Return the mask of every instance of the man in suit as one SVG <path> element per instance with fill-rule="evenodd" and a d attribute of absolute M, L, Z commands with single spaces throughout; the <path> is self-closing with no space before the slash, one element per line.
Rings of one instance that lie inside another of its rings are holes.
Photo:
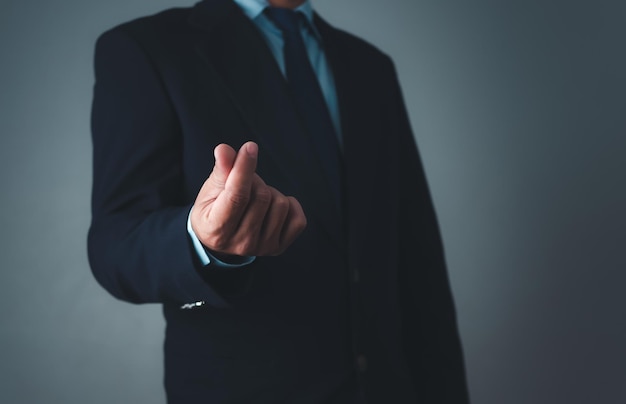
<path fill-rule="evenodd" d="M 165 385 L 169 403 L 467 403 L 467 393 L 461 349 L 437 221 L 392 62 L 375 47 L 326 23 L 305 0 L 203 0 L 191 8 L 172 9 L 117 26 L 99 37 L 95 58 L 96 78 L 92 116 L 94 154 L 93 215 L 88 241 L 90 263 L 96 279 L 114 296 L 133 303 L 162 302 L 167 325 L 165 347 Z"/>

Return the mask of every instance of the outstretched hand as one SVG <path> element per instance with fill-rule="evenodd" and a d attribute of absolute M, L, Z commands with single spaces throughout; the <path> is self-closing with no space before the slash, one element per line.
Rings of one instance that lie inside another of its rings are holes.
<path fill-rule="evenodd" d="M 281 254 L 297 237 L 305 229 L 307 221 L 300 203 L 293 197 L 284 195 L 273 187 L 267 185 L 255 171 L 258 157 L 258 145 L 253 142 L 247 142 L 237 151 L 225 144 L 220 144 L 214 149 L 215 163 L 213 170 L 197 195 L 191 215 L 191 223 L 193 231 L 204 246 L 214 253 L 244 256 L 264 256 Z"/>

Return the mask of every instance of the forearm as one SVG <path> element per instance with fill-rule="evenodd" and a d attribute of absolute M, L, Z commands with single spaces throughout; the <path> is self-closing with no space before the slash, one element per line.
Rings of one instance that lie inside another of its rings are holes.
<path fill-rule="evenodd" d="M 125 213 L 94 218 L 89 234 L 89 257 L 94 275 L 103 287 L 118 298 L 136 303 L 167 302 L 179 304 L 195 301 L 206 301 L 217 306 L 227 305 L 202 279 L 198 273 L 200 265 L 185 234 L 185 226 L 188 207 L 174 207 L 157 210 L 141 218 L 131 218 Z"/>
<path fill-rule="evenodd" d="M 155 67 L 135 40 L 119 29 L 104 35 L 98 42 L 95 61 L 96 77 L 92 114 L 93 157 L 92 225 L 89 232 L 88 245 L 90 263 L 96 279 L 111 293 L 118 298 L 134 302 L 171 302 L 177 305 L 201 300 L 222 308 L 227 304 L 217 289 L 219 285 L 210 285 L 199 271 L 206 270 L 196 255 L 186 229 L 187 218 L 193 197 L 186 189 L 182 158 L 182 135 L 174 109 Z"/>

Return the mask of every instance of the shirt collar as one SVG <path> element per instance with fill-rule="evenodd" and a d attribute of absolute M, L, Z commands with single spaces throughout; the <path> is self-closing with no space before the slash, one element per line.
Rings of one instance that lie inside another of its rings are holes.
<path fill-rule="evenodd" d="M 252 20 L 254 20 L 260 16 L 265 8 L 270 6 L 269 1 L 267 0 L 233 0 L 243 11 L 246 16 Z M 310 0 L 307 0 L 294 10 L 301 12 L 306 18 L 315 35 L 318 39 L 322 39 L 313 22 L 314 18 L 314 12 Z"/>

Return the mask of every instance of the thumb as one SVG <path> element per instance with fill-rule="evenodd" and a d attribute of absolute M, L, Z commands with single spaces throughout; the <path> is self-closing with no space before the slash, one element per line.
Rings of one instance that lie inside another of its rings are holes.
<path fill-rule="evenodd" d="M 215 164 L 212 172 L 210 178 L 214 184 L 223 188 L 234 164 L 237 153 L 233 148 L 226 144 L 217 145 L 214 150 Z"/>

